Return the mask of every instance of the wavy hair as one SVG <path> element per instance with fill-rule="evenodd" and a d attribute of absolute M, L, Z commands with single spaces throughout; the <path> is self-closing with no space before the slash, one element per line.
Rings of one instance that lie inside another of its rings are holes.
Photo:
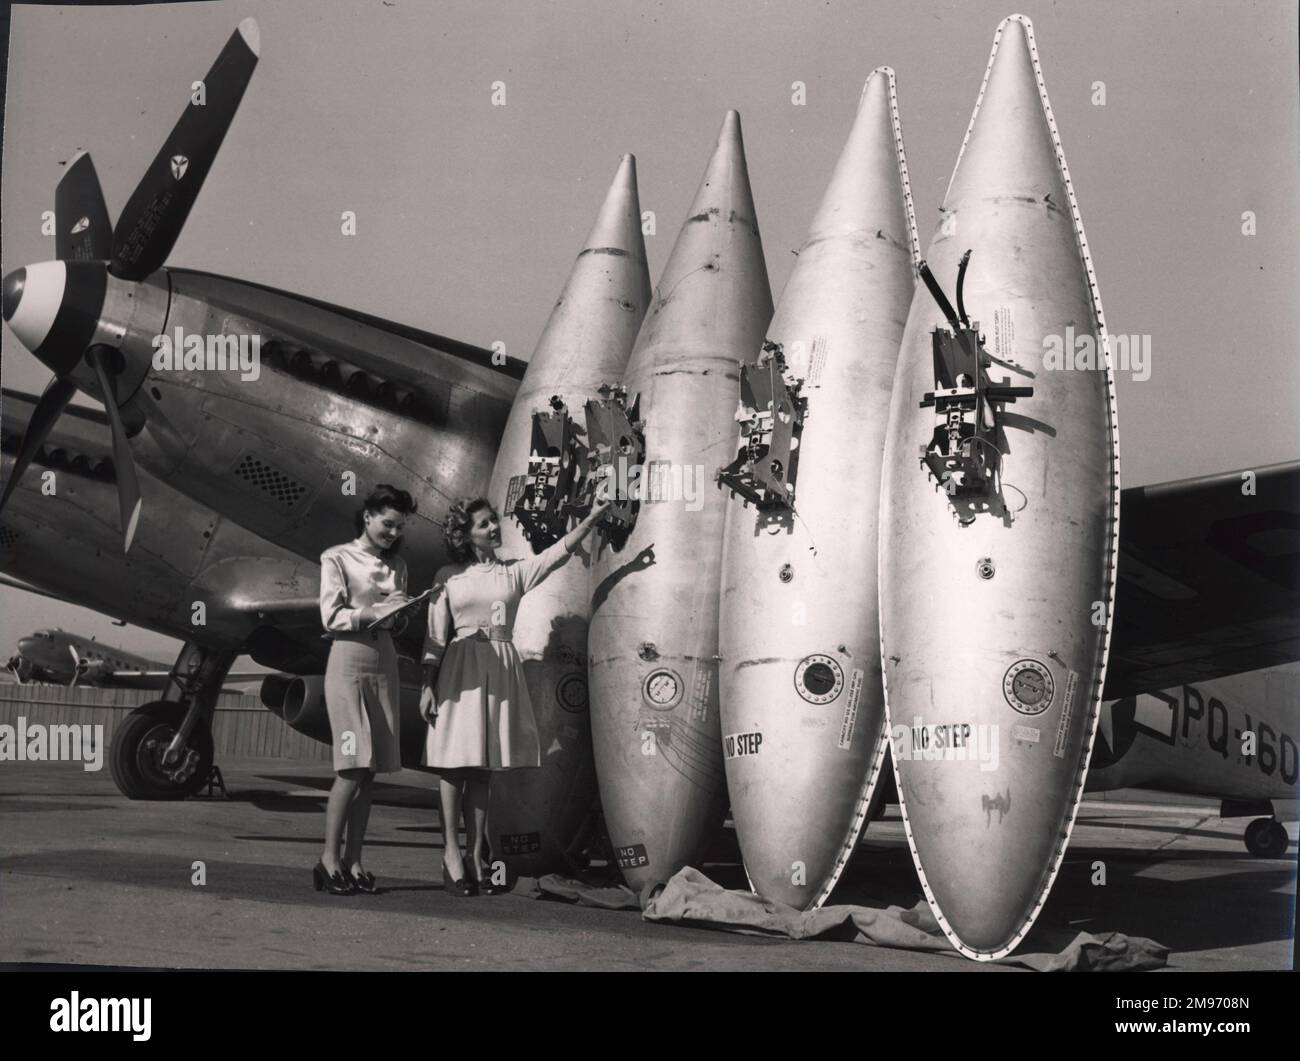
<path fill-rule="evenodd" d="M 385 483 L 380 483 L 370 492 L 354 516 L 354 523 L 358 537 L 364 533 L 364 517 L 366 513 L 377 515 L 386 509 L 392 509 L 407 516 L 415 515 L 417 508 L 417 503 L 409 492 Z M 391 548 L 382 552 L 385 557 L 394 556 L 399 551 L 402 540 L 400 536 Z"/>
<path fill-rule="evenodd" d="M 473 513 L 486 507 L 496 515 L 496 510 L 489 500 L 483 497 L 458 499 L 453 503 L 443 524 L 444 538 L 449 556 L 456 562 L 467 563 L 475 559 L 470 539 L 470 533 L 473 523 Z"/>

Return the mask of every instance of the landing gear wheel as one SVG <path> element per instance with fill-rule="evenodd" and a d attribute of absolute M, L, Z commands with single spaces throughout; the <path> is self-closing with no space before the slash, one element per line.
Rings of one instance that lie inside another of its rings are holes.
<path fill-rule="evenodd" d="M 1289 844 L 1289 839 L 1283 826 L 1273 819 L 1261 818 L 1252 822 L 1246 829 L 1244 838 L 1247 849 L 1256 857 L 1267 858 L 1279 858 L 1284 856 Z"/>
<path fill-rule="evenodd" d="M 179 800 L 194 794 L 206 784 L 214 758 L 214 743 L 208 723 L 203 719 L 196 725 L 187 745 L 176 763 L 164 764 L 163 757 L 183 717 L 182 705 L 167 701 L 157 701 L 137 708 L 123 721 L 114 734 L 109 755 L 111 774 L 118 788 L 127 798 L 141 800 Z"/>

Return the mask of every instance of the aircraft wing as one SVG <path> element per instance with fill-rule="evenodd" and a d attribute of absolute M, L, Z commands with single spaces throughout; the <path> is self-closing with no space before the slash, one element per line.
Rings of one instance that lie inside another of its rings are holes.
<path fill-rule="evenodd" d="M 323 673 L 330 643 L 322 637 L 318 592 L 312 585 L 310 594 L 302 593 L 305 587 L 291 584 L 276 586 L 274 580 L 236 575 L 238 581 L 227 599 L 231 607 L 255 617 L 258 623 L 242 649 L 259 665 L 294 675 Z M 242 567 L 256 569 L 266 562 L 250 562 Z M 228 677 L 227 682 L 247 679 Z"/>
<path fill-rule="evenodd" d="M 1125 490 L 1121 494 L 1121 535 L 1113 635 L 1104 698 L 1113 699 L 1300 660 L 1300 461 Z"/>
<path fill-rule="evenodd" d="M 141 669 L 122 669 L 113 672 L 101 681 L 93 681 L 86 684 L 120 688 L 155 690 L 161 691 L 167 687 L 171 673 L 170 669 L 145 670 Z M 234 684 L 245 683 L 262 680 L 276 672 L 265 671 L 231 671 L 223 681 L 222 692 L 240 692 L 228 687 Z M 130 705 L 119 705 L 125 707 Z"/>
<path fill-rule="evenodd" d="M 318 597 L 314 595 L 309 598 L 249 598 L 240 602 L 240 606 L 256 613 L 261 622 L 245 646 L 245 650 L 258 664 L 295 675 L 320 674 L 325 670 L 330 641 L 322 635 Z M 399 658 L 419 660 L 424 630 L 423 615 L 417 611 L 417 618 L 394 640 Z M 240 680 L 232 676 L 227 681 Z"/>
<path fill-rule="evenodd" d="M 45 597 L 62 602 L 63 598 L 16 577 L 0 572 L 0 585 Z"/>
<path fill-rule="evenodd" d="M 147 669 L 123 669 L 112 671 L 112 679 L 163 679 L 165 685 L 165 680 L 171 673 L 171 668 Z M 247 671 L 232 671 L 226 674 L 225 683 L 259 681 L 268 676 L 272 672 L 267 670 Z"/>
<path fill-rule="evenodd" d="M 272 594 L 254 592 L 240 595 L 237 604 L 240 610 L 251 612 L 288 626 L 320 627 L 319 595 L 278 597 Z"/>

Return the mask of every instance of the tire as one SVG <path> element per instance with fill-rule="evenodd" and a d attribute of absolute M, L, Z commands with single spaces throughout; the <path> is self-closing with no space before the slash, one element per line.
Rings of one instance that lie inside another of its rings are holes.
<path fill-rule="evenodd" d="M 1273 819 L 1261 818 L 1252 822 L 1245 831 L 1245 844 L 1250 853 L 1261 858 L 1280 858 L 1284 856 L 1289 844 L 1289 839 L 1284 828 Z"/>
<path fill-rule="evenodd" d="M 114 735 L 109 754 L 110 771 L 117 787 L 128 799 L 162 801 L 183 799 L 197 792 L 206 783 L 214 758 L 213 738 L 207 720 L 200 720 L 191 734 L 186 750 L 197 753 L 197 762 L 186 778 L 179 783 L 163 771 L 158 760 L 175 733 L 184 713 L 181 705 L 166 701 L 159 701 L 134 709 L 118 727 Z"/>

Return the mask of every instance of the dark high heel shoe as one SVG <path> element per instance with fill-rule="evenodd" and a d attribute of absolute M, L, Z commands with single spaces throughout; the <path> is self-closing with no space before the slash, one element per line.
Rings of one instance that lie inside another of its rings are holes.
<path fill-rule="evenodd" d="M 346 895 L 353 894 L 357 888 L 341 873 L 337 872 L 331 875 L 325 869 L 322 862 L 318 862 L 313 869 L 313 883 L 315 891 L 319 892 L 323 890 L 336 895 Z"/>
<path fill-rule="evenodd" d="M 492 879 L 492 871 L 490 867 L 479 864 L 476 881 L 480 894 L 487 896 L 499 895 L 510 890 L 506 884 L 495 884 Z"/>
<path fill-rule="evenodd" d="M 452 878 L 444 857 L 442 864 L 442 871 L 444 890 L 457 897 L 472 897 L 478 895 L 478 889 L 475 882 L 467 875 L 457 879 Z"/>
<path fill-rule="evenodd" d="M 342 874 L 353 887 L 355 891 L 366 894 L 376 894 L 377 890 L 376 879 L 372 873 L 364 871 L 360 874 L 354 874 L 348 869 L 342 869 Z"/>

